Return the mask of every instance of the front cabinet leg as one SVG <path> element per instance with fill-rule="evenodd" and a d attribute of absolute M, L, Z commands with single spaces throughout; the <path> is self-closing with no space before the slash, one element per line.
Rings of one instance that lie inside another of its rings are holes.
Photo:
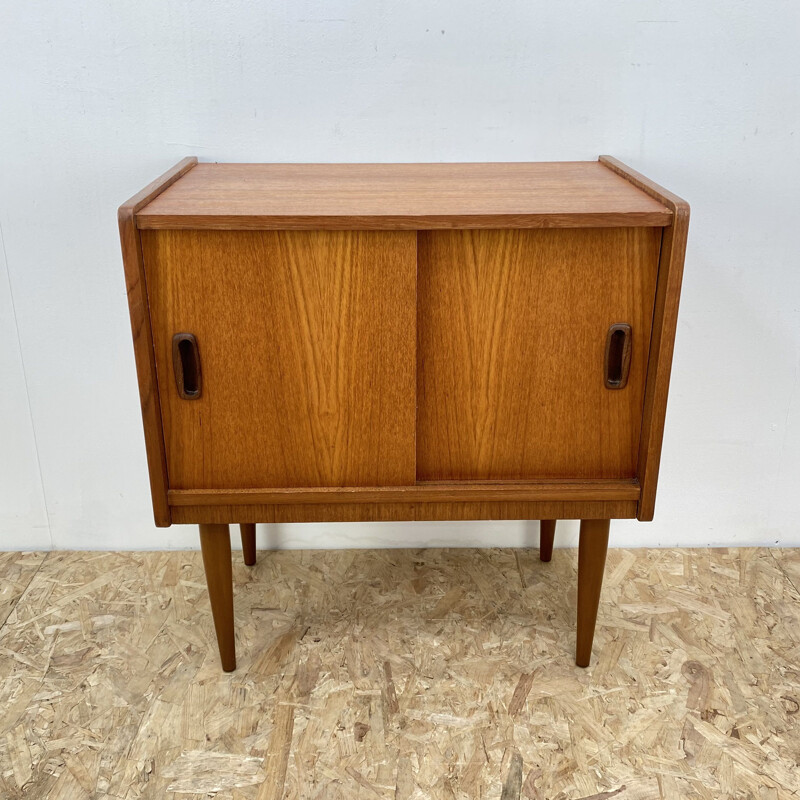
<path fill-rule="evenodd" d="M 590 663 L 593 640 L 608 544 L 610 520 L 606 519 L 596 520 L 581 520 L 579 546 L 577 629 L 576 664 L 581 667 L 587 667 Z"/>
<path fill-rule="evenodd" d="M 229 528 L 228 524 L 200 524 L 200 538 L 203 561 L 222 667 L 225 672 L 233 671 L 236 667 L 233 608 L 233 596 L 231 550 Z"/>

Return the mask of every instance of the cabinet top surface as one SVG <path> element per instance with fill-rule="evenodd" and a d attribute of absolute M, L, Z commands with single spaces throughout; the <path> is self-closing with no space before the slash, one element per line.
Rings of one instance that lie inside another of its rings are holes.
<path fill-rule="evenodd" d="M 599 162 L 537 162 L 529 163 L 335 164 L 197 164 L 136 213 L 138 228 L 345 228 L 410 229 L 472 227 L 541 227 L 662 226 L 672 224 L 672 210 Z"/>

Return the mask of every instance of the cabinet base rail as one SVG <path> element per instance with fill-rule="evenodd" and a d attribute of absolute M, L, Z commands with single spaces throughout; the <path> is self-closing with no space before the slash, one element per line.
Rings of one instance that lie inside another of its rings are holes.
<path fill-rule="evenodd" d="M 233 592 L 230 532 L 228 524 L 204 523 L 199 525 L 202 554 L 222 669 L 228 673 L 236 668 Z M 610 524 L 610 519 L 582 519 L 580 527 L 578 566 L 578 584 L 576 662 L 579 667 L 589 667 L 607 552 Z M 557 520 L 540 520 L 540 560 L 547 562 L 551 560 Z M 256 562 L 255 523 L 242 523 L 240 527 L 245 565 L 253 566 Z"/>
<path fill-rule="evenodd" d="M 201 489 L 197 490 L 173 489 L 168 492 L 169 506 L 236 505 L 315 503 L 400 503 L 544 501 L 559 502 L 602 501 L 637 501 L 642 493 L 637 479 L 604 480 L 600 479 L 581 480 L 537 481 L 496 481 L 420 482 L 413 485 L 371 487 L 365 486 L 341 487 L 304 487 L 253 489 Z"/>

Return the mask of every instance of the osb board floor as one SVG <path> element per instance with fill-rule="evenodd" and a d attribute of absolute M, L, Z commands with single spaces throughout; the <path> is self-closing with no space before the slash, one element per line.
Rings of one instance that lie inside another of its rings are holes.
<path fill-rule="evenodd" d="M 199 552 L 5 554 L 0 558 L 0 794 L 4 798 L 222 798 L 237 800 L 292 798 L 489 798 L 654 800 L 658 798 L 790 798 L 800 789 L 800 550 L 615 550 L 610 552 L 591 669 L 573 666 L 576 552 L 558 549 L 549 565 L 538 562 L 538 550 L 481 550 L 261 552 L 256 568 L 246 568 L 234 553 L 239 667 L 233 675 L 220 672 Z"/>

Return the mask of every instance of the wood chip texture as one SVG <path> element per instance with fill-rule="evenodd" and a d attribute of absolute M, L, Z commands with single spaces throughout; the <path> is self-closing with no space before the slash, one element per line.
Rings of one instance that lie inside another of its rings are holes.
<path fill-rule="evenodd" d="M 574 667 L 576 552 L 558 549 L 549 564 L 539 563 L 537 550 L 262 551 L 257 566 L 248 569 L 234 556 L 238 669 L 229 675 L 220 670 L 200 556 L 198 552 L 0 554 L 0 798 L 33 800 L 156 799 L 287 800 L 520 798 L 530 800 L 661 800 L 674 798 L 780 800 L 800 793 L 800 551 L 755 549 L 681 550 L 610 550 L 591 668 Z"/>

